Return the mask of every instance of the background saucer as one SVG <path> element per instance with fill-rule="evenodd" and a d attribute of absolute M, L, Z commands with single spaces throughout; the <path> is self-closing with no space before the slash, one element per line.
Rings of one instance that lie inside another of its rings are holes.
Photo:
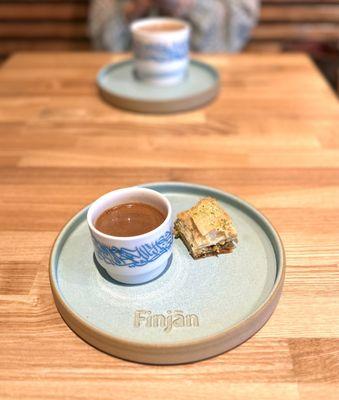
<path fill-rule="evenodd" d="M 138 112 L 149 113 L 169 113 L 187 110 L 202 106 L 210 101 L 216 96 L 219 86 L 219 77 L 217 71 L 212 67 L 204 63 L 198 61 L 192 60 L 189 65 L 188 74 L 185 80 L 179 84 L 172 86 L 155 86 L 136 79 L 133 70 L 133 61 L 129 60 L 122 62 L 108 65 L 102 68 L 97 77 L 97 84 L 101 94 L 106 101 L 118 107 Z"/>

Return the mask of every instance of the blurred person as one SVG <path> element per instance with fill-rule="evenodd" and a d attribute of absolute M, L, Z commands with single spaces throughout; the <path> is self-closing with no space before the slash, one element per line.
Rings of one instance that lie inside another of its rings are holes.
<path fill-rule="evenodd" d="M 129 29 L 129 25 L 133 20 L 149 17 L 164 16 L 184 19 L 190 23 L 192 28 L 191 39 L 191 50 L 199 52 L 238 52 L 247 44 L 252 29 L 256 24 L 259 12 L 260 0 L 92 0 L 89 13 L 89 31 L 94 49 L 118 52 L 129 50 L 131 46 L 131 35 Z"/>

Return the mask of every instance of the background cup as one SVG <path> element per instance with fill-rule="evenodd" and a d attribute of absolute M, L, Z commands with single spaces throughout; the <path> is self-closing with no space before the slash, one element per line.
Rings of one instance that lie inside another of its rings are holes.
<path fill-rule="evenodd" d="M 166 267 L 172 254 L 173 241 L 172 226 L 172 211 L 170 203 L 167 198 L 158 192 L 150 189 L 133 187 L 113 191 L 104 195 L 95 201 L 89 208 L 87 215 L 87 220 L 94 246 L 94 250 L 97 261 L 107 272 L 112 278 L 118 281 L 130 284 L 140 284 L 151 280 L 161 274 Z M 129 237 L 120 237 L 108 235 L 101 232 L 95 228 L 95 221 L 106 209 L 119 204 L 127 203 L 129 202 L 139 202 L 151 205 L 161 211 L 166 217 L 163 223 L 155 229 L 147 233 L 141 235 Z"/>
<path fill-rule="evenodd" d="M 135 61 L 135 73 L 137 78 L 155 85 L 173 85 L 178 83 L 184 79 L 187 72 L 189 61 L 189 46 L 190 26 L 184 21 L 178 19 L 166 18 L 149 18 L 137 21 L 131 24 L 131 29 L 133 40 L 133 46 Z M 164 27 L 162 31 L 145 31 L 141 28 L 160 26 Z M 165 30 L 166 25 L 171 26 L 177 25 L 178 29 L 172 30 Z"/>

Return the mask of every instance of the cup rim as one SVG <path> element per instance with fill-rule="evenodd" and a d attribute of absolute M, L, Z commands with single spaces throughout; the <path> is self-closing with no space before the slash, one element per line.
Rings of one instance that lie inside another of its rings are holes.
<path fill-rule="evenodd" d="M 190 25 L 184 20 L 178 18 L 162 17 L 152 17 L 150 18 L 146 18 L 140 19 L 135 21 L 130 24 L 130 29 L 132 34 L 140 36 L 147 38 L 151 38 L 160 37 L 162 38 L 170 36 L 176 36 L 180 35 L 180 36 L 184 33 L 190 33 Z M 154 24 L 158 24 L 161 23 L 177 23 L 183 26 L 177 30 L 173 31 L 153 32 L 148 32 L 140 31 L 139 28 L 143 26 L 148 26 Z"/>
<path fill-rule="evenodd" d="M 87 212 L 87 222 L 89 227 L 91 231 L 95 232 L 99 236 L 108 240 L 125 241 L 130 242 L 136 240 L 140 240 L 152 235 L 163 228 L 170 220 L 172 216 L 172 208 L 170 203 L 168 199 L 162 194 L 154 190 L 148 188 L 136 187 L 128 187 L 114 190 L 110 192 L 106 193 L 98 198 L 92 203 L 91 203 Z M 109 235 L 102 232 L 95 227 L 93 221 L 92 222 L 93 217 L 92 215 L 94 211 L 95 207 L 99 202 L 104 200 L 112 196 L 118 192 L 146 192 L 151 194 L 163 200 L 166 205 L 167 209 L 167 215 L 164 221 L 158 226 L 154 229 L 148 232 L 139 235 L 129 236 L 119 236 Z"/>

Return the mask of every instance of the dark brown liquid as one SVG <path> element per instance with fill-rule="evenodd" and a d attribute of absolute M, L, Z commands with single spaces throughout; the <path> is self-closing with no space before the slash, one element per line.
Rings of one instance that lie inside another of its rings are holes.
<path fill-rule="evenodd" d="M 134 202 L 136 203 L 126 203 L 115 206 L 104 211 L 97 219 L 95 225 L 96 229 L 106 234 L 114 236 L 127 237 L 139 235 L 146 233 L 160 226 L 165 219 L 165 216 L 157 209 L 147 204 Z"/>
<path fill-rule="evenodd" d="M 151 25 L 147 25 L 139 28 L 137 29 L 141 32 L 150 32 L 154 33 L 161 32 L 171 32 L 179 30 L 180 30 L 185 26 L 182 24 L 173 22 L 170 22 L 166 23 L 155 23 Z"/>

